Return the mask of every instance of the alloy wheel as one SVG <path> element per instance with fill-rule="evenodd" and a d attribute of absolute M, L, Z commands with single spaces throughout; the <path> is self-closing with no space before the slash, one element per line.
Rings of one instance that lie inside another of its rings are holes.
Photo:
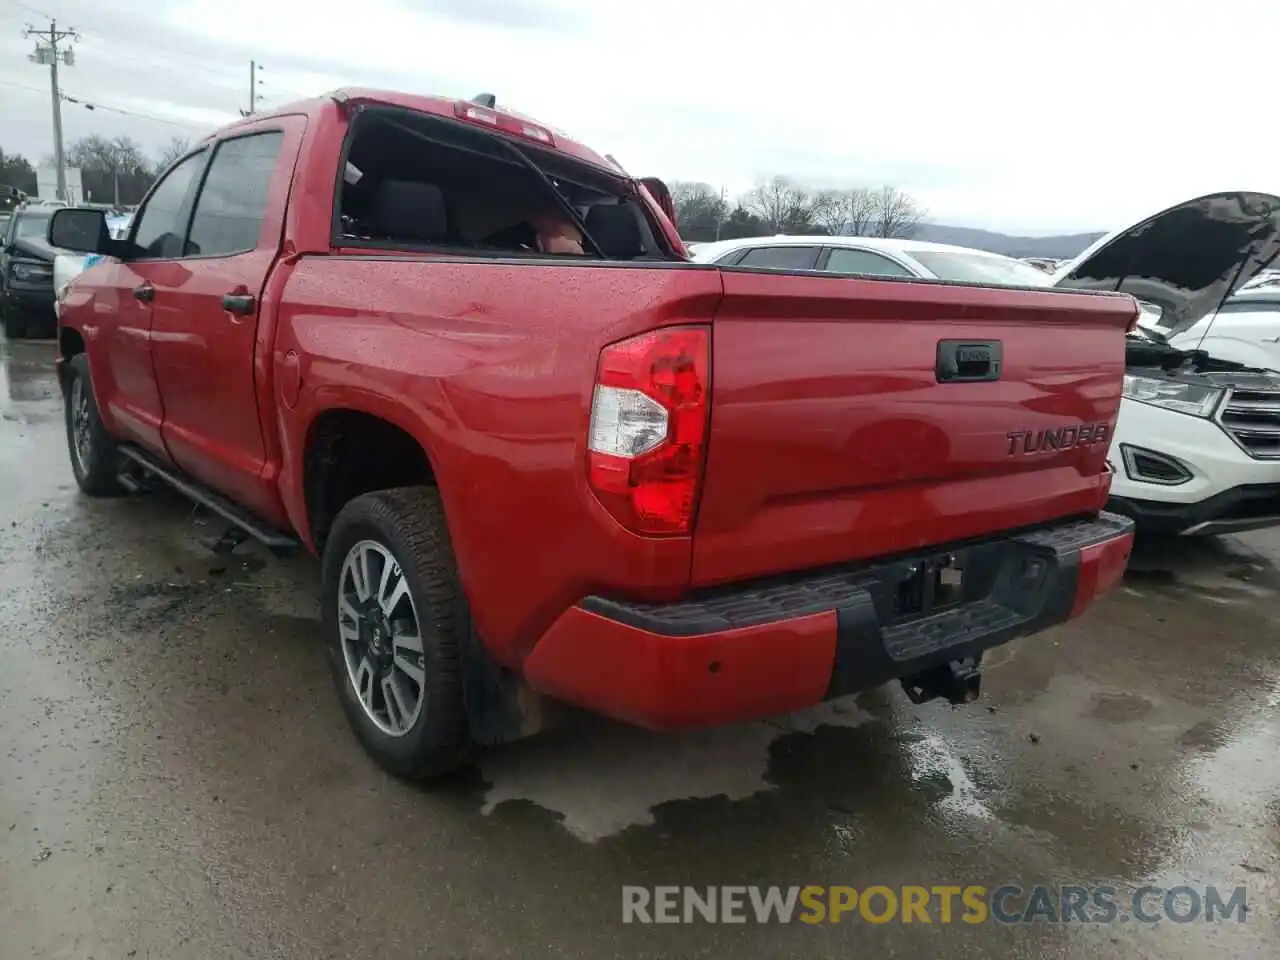
<path fill-rule="evenodd" d="M 425 696 L 425 671 L 421 630 L 417 607 L 406 575 L 388 549 L 376 541 L 364 540 L 355 544 L 348 552 L 341 569 L 338 586 L 338 627 L 349 681 L 366 715 L 383 733 L 395 737 L 402 736 L 413 727 L 423 707 Z"/>

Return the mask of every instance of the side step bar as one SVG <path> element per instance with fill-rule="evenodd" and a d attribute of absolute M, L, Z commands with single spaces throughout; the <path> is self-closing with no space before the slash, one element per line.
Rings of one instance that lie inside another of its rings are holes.
<path fill-rule="evenodd" d="M 296 538 L 278 530 L 199 482 L 181 473 L 174 467 L 164 464 L 148 453 L 132 445 L 124 444 L 119 447 L 119 452 L 151 476 L 169 485 L 193 501 L 209 509 L 277 553 L 288 553 L 298 550 L 302 546 Z M 137 482 L 126 478 L 121 485 L 137 490 Z"/>

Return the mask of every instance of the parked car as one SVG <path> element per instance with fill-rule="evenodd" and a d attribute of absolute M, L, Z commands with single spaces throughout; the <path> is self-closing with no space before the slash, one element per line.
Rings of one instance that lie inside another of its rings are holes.
<path fill-rule="evenodd" d="M 56 324 L 54 308 L 53 261 L 56 252 L 49 244 L 47 238 L 49 220 L 54 208 L 42 205 L 17 207 L 12 213 L 6 231 L 0 238 L 0 309 L 6 338 L 14 339 L 37 333 L 52 335 Z"/>
<path fill-rule="evenodd" d="M 1187 534 L 1216 534 L 1280 525 L 1280 374 L 1276 374 L 1280 332 L 1280 297 L 1272 286 L 1241 290 L 1280 250 L 1280 198 L 1261 194 L 1223 193 L 1187 201 L 1104 238 L 1060 270 L 1052 282 L 1133 293 L 1143 304 L 1142 320 L 1129 339 L 1123 402 L 1110 457 L 1116 471 L 1109 508 L 1135 518 L 1139 529 Z"/>
<path fill-rule="evenodd" d="M 1016 286 L 1043 286 L 1047 284 L 1045 272 L 1022 261 L 976 249 L 907 239 L 843 236 L 779 236 L 727 240 L 698 245 L 691 258 L 697 262 L 727 266 L 756 267 L 783 270 L 811 270 L 854 276 L 890 278 L 912 278 Z"/>
<path fill-rule="evenodd" d="M 1121 397 L 1123 340 L 1138 311 L 1131 296 L 939 283 L 838 282 L 803 271 L 690 264 L 674 226 L 648 191 L 589 148 L 492 105 L 355 89 L 244 119 L 199 143 L 151 188 L 128 241 L 104 239 L 102 212 L 80 209 L 54 214 L 51 239 L 81 252 L 107 255 L 73 281 L 62 304 L 58 363 L 73 476 L 88 496 L 169 483 L 277 551 L 303 547 L 321 555 L 323 631 L 339 697 L 357 738 L 385 769 L 404 778 L 440 775 L 488 746 L 537 731 L 560 700 L 657 729 L 712 725 L 791 711 L 897 679 L 915 701 L 974 699 L 984 650 L 1077 616 L 1121 577 L 1131 545 L 1131 521 L 1103 512 L 1111 480 L 1104 458 Z M 541 253 L 534 217 L 581 235 L 584 253 Z M 1021 436 L 1052 438 L 1024 450 Z"/>

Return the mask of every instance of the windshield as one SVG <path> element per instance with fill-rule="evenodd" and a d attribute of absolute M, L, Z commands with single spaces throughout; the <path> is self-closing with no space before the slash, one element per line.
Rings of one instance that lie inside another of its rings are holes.
<path fill-rule="evenodd" d="M 30 239 L 38 239 L 42 240 L 46 237 L 49 219 L 48 214 L 42 215 L 24 214 L 18 217 L 16 232 L 17 238 Z"/>
<path fill-rule="evenodd" d="M 1021 261 L 980 252 L 918 249 L 905 251 L 943 281 L 964 282 L 1010 286 L 1049 286 L 1052 278 L 1043 271 Z"/>

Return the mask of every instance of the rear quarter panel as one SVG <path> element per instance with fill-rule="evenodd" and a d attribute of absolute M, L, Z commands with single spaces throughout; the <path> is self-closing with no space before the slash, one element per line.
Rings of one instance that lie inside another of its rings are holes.
<path fill-rule="evenodd" d="M 281 481 L 294 525 L 310 539 L 303 504 L 303 458 L 309 428 L 326 409 L 357 409 L 397 424 L 417 439 L 431 460 L 444 504 L 461 577 L 477 628 L 496 657 L 515 666 L 558 613 L 587 593 L 625 589 L 627 594 L 659 600 L 676 596 L 687 586 L 692 556 L 689 538 L 643 539 L 624 531 L 600 506 L 586 485 L 584 453 L 598 351 L 608 343 L 663 324 L 709 321 L 723 290 L 718 272 L 688 264 L 641 266 L 468 261 L 445 257 L 398 258 L 357 255 L 299 259 L 283 292 L 274 351 L 276 407 L 284 452 Z M 302 389 L 290 396 L 280 365 L 298 365 Z"/>

